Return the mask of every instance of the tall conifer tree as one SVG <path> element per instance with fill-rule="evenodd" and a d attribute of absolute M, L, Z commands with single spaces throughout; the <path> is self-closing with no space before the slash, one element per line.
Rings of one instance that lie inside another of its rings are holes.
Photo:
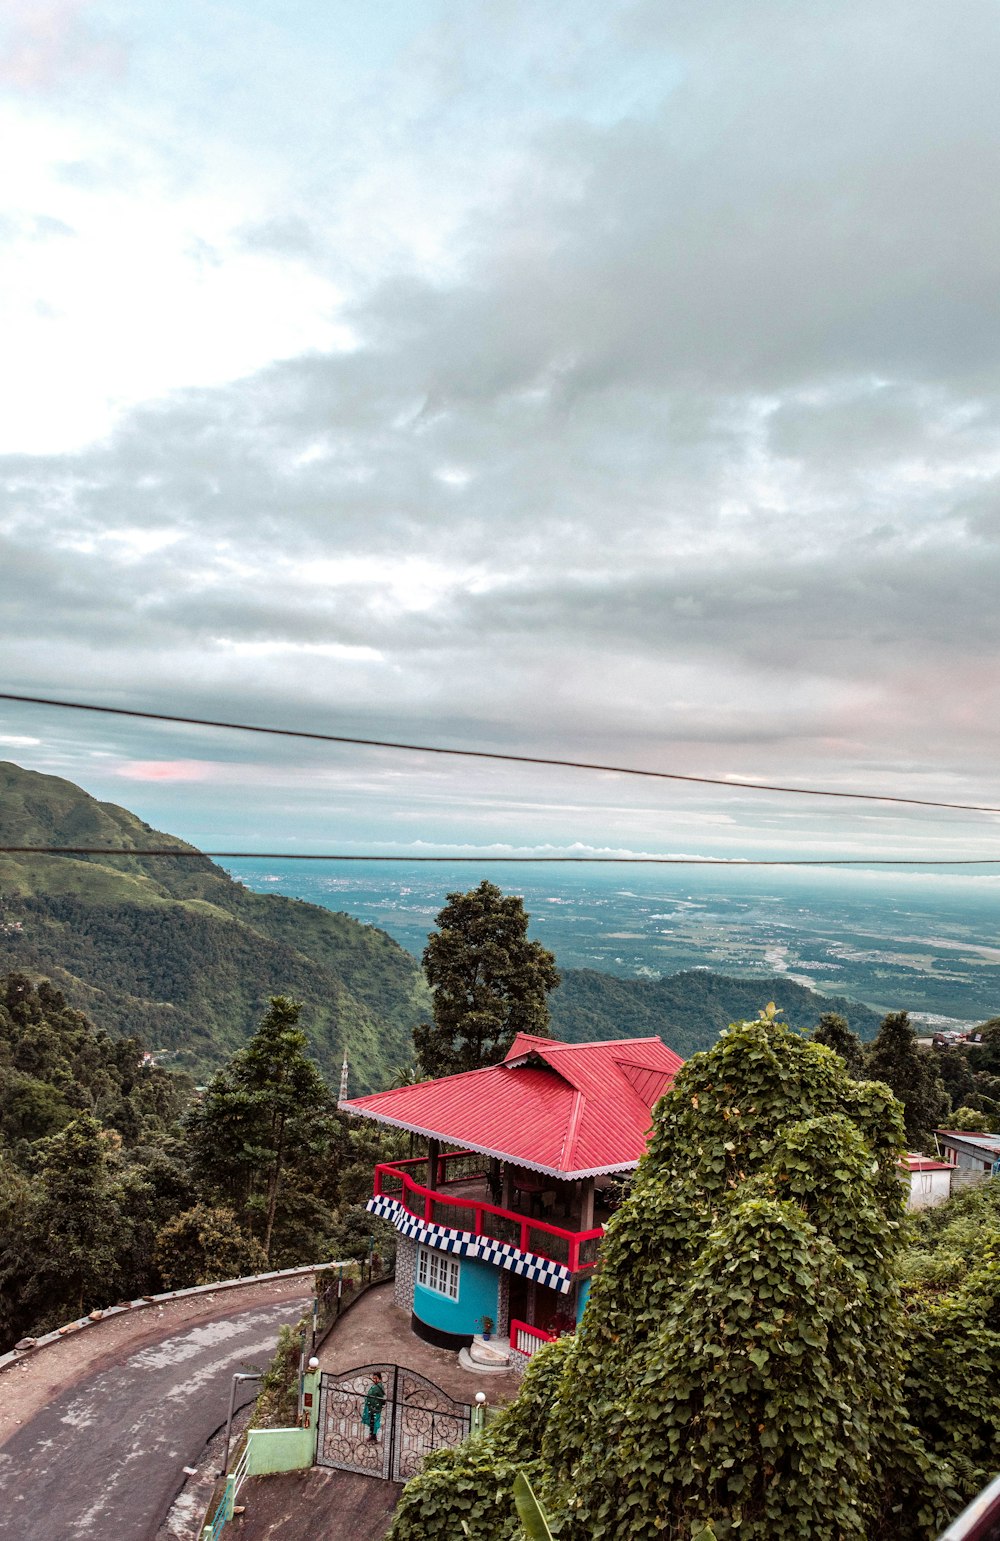
<path fill-rule="evenodd" d="M 426 977 L 433 990 L 433 1024 L 420 1024 L 413 1037 L 421 1066 L 427 1075 L 436 1077 L 486 1066 L 503 1058 L 518 1031 L 540 1036 L 550 1036 L 547 995 L 560 981 L 553 954 L 527 937 L 528 917 L 520 896 L 505 896 L 497 886 L 484 879 L 477 888 L 465 893 L 452 892 L 437 918 L 438 930 L 430 935 L 422 960 Z"/>
<path fill-rule="evenodd" d="M 918 1049 L 914 1032 L 906 1012 L 887 1014 L 868 1054 L 867 1074 L 871 1079 L 884 1082 L 903 1104 L 907 1142 L 910 1149 L 918 1150 L 932 1139 L 934 1129 L 946 1115 L 950 1100 L 933 1059 Z"/>
<path fill-rule="evenodd" d="M 189 1121 L 195 1168 L 207 1189 L 222 1198 L 259 1231 L 264 1249 L 269 1258 L 280 1190 L 287 1166 L 321 1137 L 324 1112 L 331 1108 L 331 1096 L 316 1065 L 306 1056 L 307 1036 L 297 1025 L 302 1005 L 284 996 L 276 996 L 253 1037 L 212 1080 L 200 1106 L 193 1111 Z"/>

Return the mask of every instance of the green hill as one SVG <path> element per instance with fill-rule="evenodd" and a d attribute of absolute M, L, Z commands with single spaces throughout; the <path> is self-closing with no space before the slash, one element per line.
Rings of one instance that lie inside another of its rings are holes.
<path fill-rule="evenodd" d="M 178 1063 L 201 1074 L 244 1043 L 273 993 L 293 994 L 306 1004 L 303 1020 L 324 1073 L 336 1085 L 345 1045 L 351 1062 L 351 1090 L 355 1093 L 385 1084 L 394 1066 L 412 1060 L 411 1030 L 427 1009 L 427 993 L 416 961 L 382 931 L 306 902 L 247 890 L 206 857 L 144 858 L 136 850 L 151 845 L 189 852 L 195 848 L 157 831 L 123 808 L 97 801 L 72 783 L 0 761 L 0 845 L 96 845 L 122 852 L 109 857 L 0 857 L 0 971 L 18 969 L 53 980 L 71 1002 L 115 1033 L 137 1033 L 150 1047 L 175 1051 Z"/>
<path fill-rule="evenodd" d="M 863 1040 L 875 1036 L 881 1017 L 866 1006 L 838 997 L 825 997 L 785 977 L 743 979 L 726 977 L 706 970 L 683 971 L 657 980 L 628 980 L 590 970 L 566 970 L 560 985 L 549 999 L 554 1035 L 573 1042 L 613 1037 L 658 1035 L 683 1058 L 711 1046 L 720 1031 L 732 1021 L 756 1018 L 759 1010 L 771 999 L 784 1009 L 783 1019 L 798 1029 L 813 1029 L 823 1012 L 840 1012 Z"/>
<path fill-rule="evenodd" d="M 109 857 L 0 857 L 0 972 L 15 969 L 52 980 L 71 1002 L 115 1034 L 138 1034 L 150 1047 L 173 1051 L 182 1067 L 203 1075 L 245 1041 L 274 993 L 290 993 L 305 1002 L 304 1024 L 326 1077 L 336 1085 L 346 1044 L 354 1093 L 386 1085 L 395 1067 L 413 1061 L 412 1029 L 429 1011 L 429 996 L 416 960 L 383 931 L 307 902 L 244 888 L 207 857 L 143 858 L 137 850 L 150 845 L 191 853 L 195 848 L 152 828 L 123 808 L 99 802 L 68 781 L 0 762 L 0 845 L 100 845 L 122 853 Z M 794 1026 L 811 1028 L 823 1011 L 841 1011 L 864 1039 L 874 1036 L 880 1018 L 866 1006 L 819 995 L 785 978 L 740 980 L 697 969 L 654 980 L 628 980 L 589 970 L 568 970 L 550 999 L 553 1033 L 568 1041 L 659 1034 L 684 1057 L 710 1045 L 727 1022 L 752 1016 L 773 997 Z"/>

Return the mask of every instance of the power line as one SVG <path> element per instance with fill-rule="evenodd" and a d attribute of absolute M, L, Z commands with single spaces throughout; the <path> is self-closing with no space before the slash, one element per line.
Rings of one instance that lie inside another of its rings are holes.
<path fill-rule="evenodd" d="M 863 793 L 824 788 L 813 788 L 637 768 L 603 763 L 474 749 L 468 749 L 330 734 L 310 731 L 200 718 L 32 696 L 0 691 L 1 700 L 174 724 L 205 727 L 279 737 L 398 751 L 610 773 L 628 776 L 721 787 L 731 791 L 757 791 L 800 796 L 823 797 L 950 810 L 1000 814 L 1000 806 L 976 805 L 882 793 Z"/>
<path fill-rule="evenodd" d="M 567 856 L 429 855 L 236 851 L 203 851 L 195 849 L 154 848 L 135 848 L 0 846 L 0 855 L 142 857 L 188 859 L 247 859 L 271 861 L 504 864 L 588 864 L 759 867 L 902 866 L 1000 866 L 1000 857 L 915 858 L 881 857 L 776 859 L 704 857 L 661 857 Z"/>

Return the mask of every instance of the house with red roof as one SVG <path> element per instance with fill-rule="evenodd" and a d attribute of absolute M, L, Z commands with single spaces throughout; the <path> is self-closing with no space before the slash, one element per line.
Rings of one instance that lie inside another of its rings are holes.
<path fill-rule="evenodd" d="M 683 1061 L 656 1037 L 574 1044 L 519 1033 L 501 1064 L 340 1102 L 341 1110 L 419 1136 L 426 1144 L 426 1155 L 378 1165 L 369 1211 L 390 1221 L 399 1234 L 395 1300 L 411 1312 L 412 1329 L 432 1343 L 459 1348 L 469 1345 L 489 1318 L 501 1339 L 523 1355 L 580 1319 L 614 1194 L 614 1178 L 634 1169 L 646 1146 L 654 1104 L 669 1086 Z"/>
<path fill-rule="evenodd" d="M 950 1198 L 954 1168 L 950 1163 L 916 1153 L 909 1152 L 900 1158 L 901 1175 L 908 1186 L 907 1209 L 914 1210 L 937 1206 Z"/>

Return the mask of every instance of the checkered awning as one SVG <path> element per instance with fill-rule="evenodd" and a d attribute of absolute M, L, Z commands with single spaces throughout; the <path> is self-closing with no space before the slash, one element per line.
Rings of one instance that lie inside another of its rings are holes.
<path fill-rule="evenodd" d="M 390 1221 L 398 1231 L 421 1244 L 463 1256 L 482 1260 L 565 1294 L 571 1290 L 572 1278 L 570 1271 L 563 1265 L 490 1238 L 437 1225 L 414 1216 L 396 1200 L 385 1196 L 378 1196 L 369 1200 L 366 1206 L 368 1211 Z"/>

